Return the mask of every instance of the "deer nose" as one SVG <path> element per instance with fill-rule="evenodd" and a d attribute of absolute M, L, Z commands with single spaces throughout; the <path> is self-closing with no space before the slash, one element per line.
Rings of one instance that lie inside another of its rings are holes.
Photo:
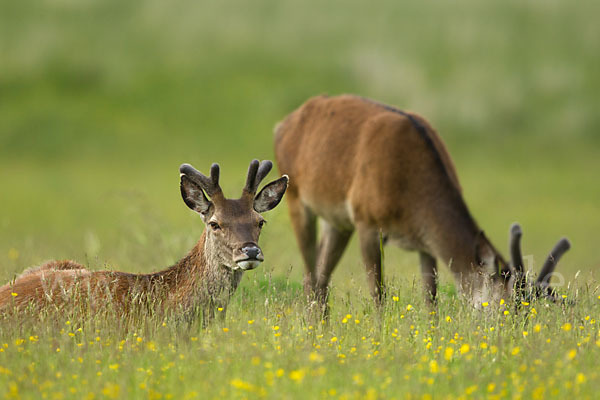
<path fill-rule="evenodd" d="M 262 254 L 261 250 L 256 244 L 252 243 L 247 243 L 242 246 L 241 251 L 244 255 L 246 255 L 248 259 L 261 260 L 262 260 Z"/>

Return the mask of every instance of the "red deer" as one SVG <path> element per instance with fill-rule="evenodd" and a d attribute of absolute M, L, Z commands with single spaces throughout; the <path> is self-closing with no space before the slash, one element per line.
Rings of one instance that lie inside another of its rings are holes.
<path fill-rule="evenodd" d="M 250 165 L 245 186 L 239 199 L 227 199 L 219 186 L 219 164 L 212 164 L 209 178 L 186 163 L 180 167 L 180 190 L 185 204 L 199 214 L 206 227 L 199 241 L 188 254 L 171 267 L 151 274 L 135 274 L 113 271 L 89 271 L 82 265 L 72 261 L 51 261 L 37 268 L 27 270 L 12 282 L 0 287 L 0 310 L 5 311 L 22 309 L 28 306 L 65 310 L 78 304 L 76 300 L 85 300 L 92 310 L 111 305 L 118 312 L 128 313 L 132 308 L 144 302 L 158 305 L 161 309 L 179 312 L 189 319 L 196 311 L 203 312 L 204 317 L 212 318 L 216 307 L 224 307 L 240 282 L 243 272 L 257 267 L 265 259 L 257 242 L 265 221 L 260 214 L 272 209 L 278 205 L 287 188 L 288 177 L 284 176 L 268 184 L 256 195 L 259 184 L 272 168 L 272 162 L 254 160 Z"/>
<path fill-rule="evenodd" d="M 437 287 L 437 258 L 448 265 L 462 292 L 475 304 L 491 299 L 508 296 L 517 284 L 524 288 L 525 277 L 518 247 L 521 228 L 514 227 L 512 244 L 513 264 L 509 265 L 489 241 L 477 224 L 465 204 L 454 165 L 440 137 L 424 118 L 365 98 L 349 95 L 334 97 L 320 96 L 309 99 L 275 127 L 275 153 L 280 172 L 290 177 L 287 201 L 293 226 L 305 265 L 304 284 L 306 293 L 314 293 L 322 303 L 326 303 L 330 278 L 352 234 L 356 229 L 371 294 L 377 303 L 381 302 L 383 286 L 380 239 L 385 238 L 405 249 L 418 251 L 426 295 L 429 301 L 435 302 Z M 537 290 L 549 294 L 548 284 L 557 260 L 570 246 L 564 238 L 551 254 L 536 283 Z M 321 243 L 317 246 L 316 217 L 322 218 Z"/>

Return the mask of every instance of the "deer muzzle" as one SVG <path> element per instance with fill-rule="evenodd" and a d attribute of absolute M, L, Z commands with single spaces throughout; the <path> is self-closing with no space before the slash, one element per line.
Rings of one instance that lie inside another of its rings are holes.
<path fill-rule="evenodd" d="M 234 259 L 234 261 L 239 268 L 243 270 L 250 270 L 256 268 L 264 259 L 261 248 L 254 243 L 249 242 L 242 245 L 236 252 Z"/>

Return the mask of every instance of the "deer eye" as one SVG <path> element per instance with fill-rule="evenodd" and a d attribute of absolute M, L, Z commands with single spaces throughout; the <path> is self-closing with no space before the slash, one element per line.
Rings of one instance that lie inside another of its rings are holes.
<path fill-rule="evenodd" d="M 266 223 L 266 221 L 264 220 L 260 220 L 262 221 L 259 221 L 258 225 L 261 230 Z"/>
<path fill-rule="evenodd" d="M 222 228 L 220 226 L 218 223 L 214 222 L 209 222 L 209 224 L 210 228 L 214 231 L 216 231 Z"/>

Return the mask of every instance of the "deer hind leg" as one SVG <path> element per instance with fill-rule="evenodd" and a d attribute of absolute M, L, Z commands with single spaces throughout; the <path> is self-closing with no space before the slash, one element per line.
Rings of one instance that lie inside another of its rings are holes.
<path fill-rule="evenodd" d="M 420 258 L 421 273 L 423 281 L 424 290 L 426 299 L 430 305 L 436 305 L 437 286 L 438 274 L 437 270 L 436 259 L 429 254 L 424 251 L 419 252 Z"/>
<path fill-rule="evenodd" d="M 378 306 L 381 305 L 383 298 L 383 280 L 381 258 L 381 241 L 380 232 L 371 228 L 358 226 L 358 230 L 359 240 L 362 256 L 366 271 L 369 288 L 371 295 Z"/>
<path fill-rule="evenodd" d="M 305 266 L 304 281 L 304 291 L 307 296 L 314 294 L 316 279 L 316 217 L 314 213 L 303 204 L 301 202 L 297 195 L 290 192 L 287 198 L 291 221 L 294 229 L 297 240 Z"/>
<path fill-rule="evenodd" d="M 323 220 L 322 228 L 322 232 L 317 262 L 317 273 L 316 290 L 317 298 L 322 305 L 327 304 L 328 292 L 328 288 L 331 276 L 345 249 L 353 232 L 352 230 L 340 230 Z"/>

